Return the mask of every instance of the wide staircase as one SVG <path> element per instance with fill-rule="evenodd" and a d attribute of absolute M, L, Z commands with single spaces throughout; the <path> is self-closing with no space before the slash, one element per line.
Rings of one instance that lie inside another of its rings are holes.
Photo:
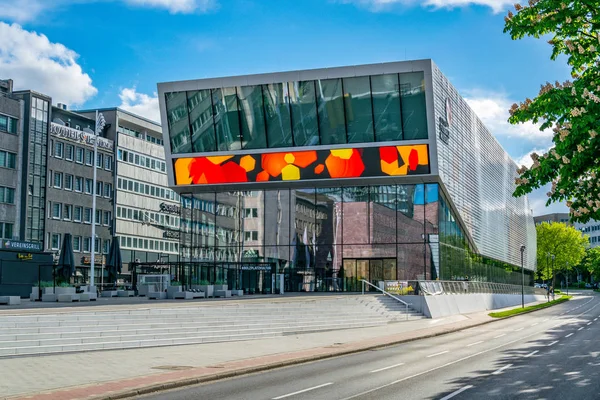
<path fill-rule="evenodd" d="M 423 318 L 421 314 L 409 308 L 389 297 L 380 295 L 345 295 L 341 296 L 324 296 L 289 299 L 276 299 L 250 300 L 233 302 L 227 301 L 170 307 L 164 303 L 153 304 L 149 308 L 94 311 L 94 307 L 88 307 L 86 311 L 56 312 L 60 309 L 25 315 L 0 315 L 0 357 L 8 357 L 84 351 L 107 350 L 248 340 L 323 331 L 370 327 Z"/>

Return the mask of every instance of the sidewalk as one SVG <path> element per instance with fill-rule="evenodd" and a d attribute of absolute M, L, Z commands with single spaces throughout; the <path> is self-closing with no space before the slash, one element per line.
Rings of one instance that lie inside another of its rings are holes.
<path fill-rule="evenodd" d="M 464 329 L 494 321 L 486 312 L 467 315 L 459 315 L 435 320 L 422 319 L 390 324 L 386 326 L 314 333 L 310 334 L 283 336 L 246 342 L 233 342 L 199 345 L 176 346 L 54 355 L 49 356 L 0 359 L 0 392 L 4 399 L 26 398 L 43 400 L 106 399 L 120 398 L 150 391 L 181 386 L 243 374 L 311 360 L 321 359 L 433 336 Z"/>

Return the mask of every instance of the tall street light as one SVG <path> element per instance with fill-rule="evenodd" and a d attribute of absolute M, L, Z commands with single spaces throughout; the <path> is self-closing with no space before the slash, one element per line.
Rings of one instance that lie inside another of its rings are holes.
<path fill-rule="evenodd" d="M 552 258 L 552 287 L 554 291 L 555 282 L 554 269 L 554 267 L 555 256 L 553 253 Z"/>
<path fill-rule="evenodd" d="M 524 252 L 526 248 L 526 246 L 525 245 L 521 245 L 520 250 L 521 254 L 521 258 L 522 278 L 522 308 L 524 308 Z"/>
<path fill-rule="evenodd" d="M 566 280 L 567 292 L 567 296 L 569 292 L 569 284 L 568 277 L 569 273 L 568 269 L 569 263 L 567 260 L 566 265 Z"/>

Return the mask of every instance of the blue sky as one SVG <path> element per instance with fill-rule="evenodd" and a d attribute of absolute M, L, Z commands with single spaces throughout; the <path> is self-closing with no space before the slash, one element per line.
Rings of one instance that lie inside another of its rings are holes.
<path fill-rule="evenodd" d="M 75 108 L 86 108 L 120 106 L 157 120 L 156 82 L 164 81 L 411 59 L 432 58 L 460 91 L 513 158 L 519 160 L 535 149 L 547 149 L 551 143 L 551 134 L 532 125 L 515 127 L 507 125 L 508 109 L 512 103 L 535 96 L 543 82 L 568 79 L 569 71 L 564 60 L 550 61 L 550 47 L 545 40 L 527 39 L 513 42 L 503 31 L 504 17 L 512 2 L 503 0 L 51 0 L 0 0 L 0 78 L 14 78 L 16 88 L 29 88 L 51 94 L 56 102 L 64 102 Z M 543 212 L 543 190 L 530 197 L 536 214 Z M 548 211 L 565 209 L 556 205 Z"/>

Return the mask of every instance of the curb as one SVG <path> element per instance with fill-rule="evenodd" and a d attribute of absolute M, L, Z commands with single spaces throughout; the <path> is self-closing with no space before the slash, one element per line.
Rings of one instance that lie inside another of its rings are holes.
<path fill-rule="evenodd" d="M 571 298 L 567 299 L 564 301 L 550 305 L 550 306 L 540 308 L 527 311 L 525 311 L 504 317 L 489 317 L 494 318 L 494 321 L 498 321 L 503 320 L 514 317 L 539 311 L 550 308 L 557 305 L 563 304 L 571 300 L 574 296 L 570 295 Z M 542 304 L 546 304 L 544 303 L 539 303 Z"/>
<path fill-rule="evenodd" d="M 294 359 L 252 367 L 238 369 L 233 371 L 196 378 L 189 378 L 170 382 L 147 386 L 142 388 L 127 390 L 110 395 L 102 395 L 87 398 L 90 400 L 112 400 L 132 398 L 136 396 L 143 395 L 205 383 L 216 381 L 233 377 L 266 371 L 289 366 L 297 365 L 354 354 L 372 350 L 384 348 L 423 339 L 431 338 L 491 323 L 502 319 L 495 319 L 453 329 L 448 329 L 443 331 L 410 338 L 400 339 L 385 343 L 365 346 L 359 348 L 342 350 L 332 353 Z"/>

